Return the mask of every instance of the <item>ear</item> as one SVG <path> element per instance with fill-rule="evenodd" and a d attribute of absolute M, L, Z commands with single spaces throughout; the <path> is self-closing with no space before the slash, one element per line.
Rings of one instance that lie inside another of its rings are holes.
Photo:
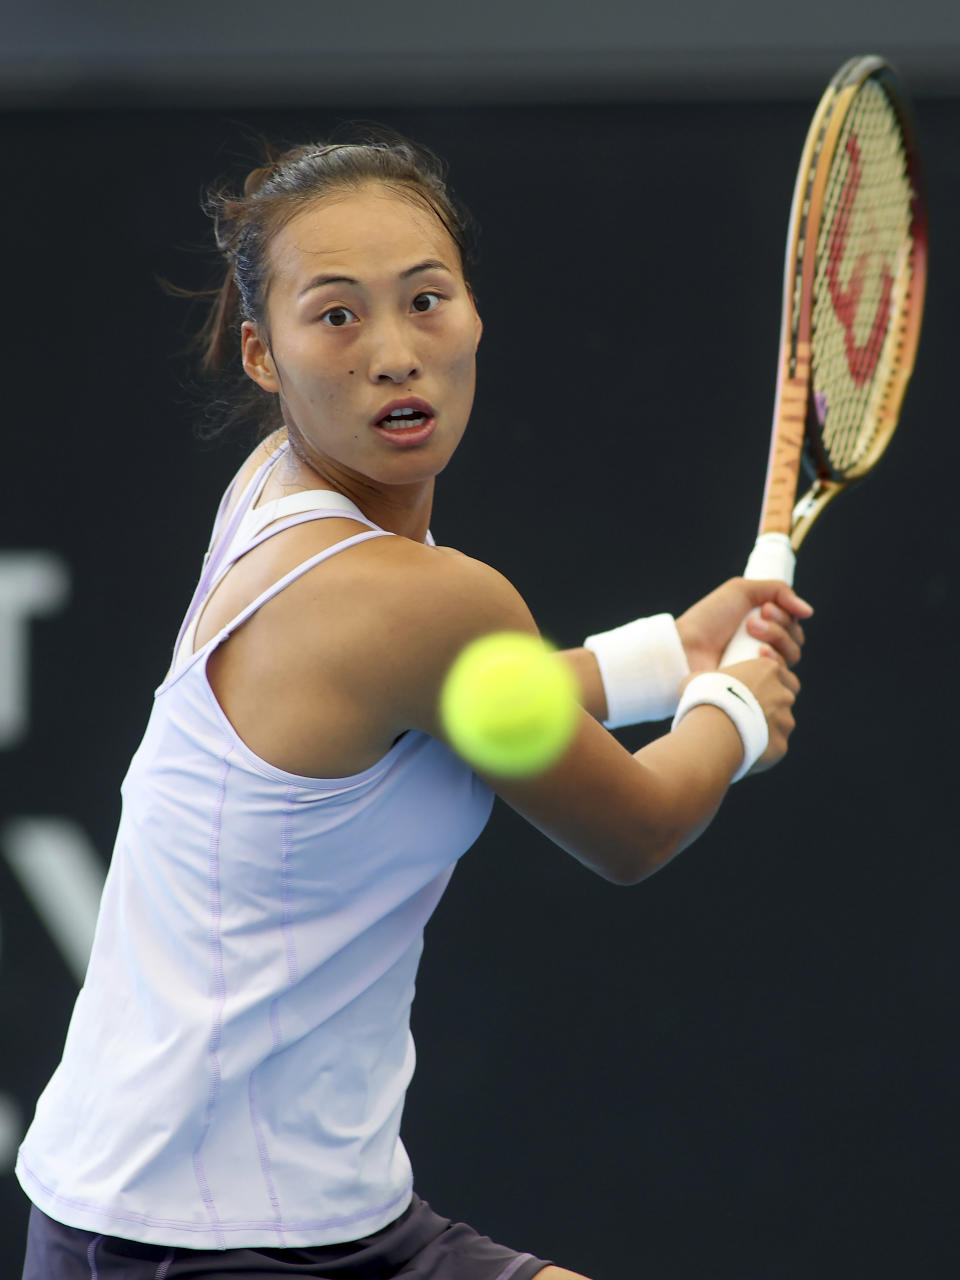
<path fill-rule="evenodd" d="M 468 287 L 468 292 L 471 304 L 473 309 L 475 322 L 475 349 L 478 348 L 483 332 L 483 324 L 478 312 L 476 303 L 476 299 L 472 290 Z"/>
<path fill-rule="evenodd" d="M 244 321 L 241 327 L 241 355 L 243 367 L 248 376 L 267 392 L 279 392 L 280 382 L 276 367 L 266 338 L 257 324 L 250 321 Z"/>

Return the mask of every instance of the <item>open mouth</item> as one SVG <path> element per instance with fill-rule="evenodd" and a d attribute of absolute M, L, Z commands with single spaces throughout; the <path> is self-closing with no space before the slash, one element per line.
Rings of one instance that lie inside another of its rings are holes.
<path fill-rule="evenodd" d="M 402 428 L 414 428 L 423 426 L 429 419 L 430 415 L 420 409 L 406 408 L 392 410 L 377 421 L 379 427 L 390 430 Z"/>

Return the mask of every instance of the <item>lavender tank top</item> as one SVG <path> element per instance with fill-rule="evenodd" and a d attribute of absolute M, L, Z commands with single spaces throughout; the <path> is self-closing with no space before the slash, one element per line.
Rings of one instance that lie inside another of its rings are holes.
<path fill-rule="evenodd" d="M 222 503 L 199 585 L 182 628 L 170 674 L 157 691 L 149 723 L 122 787 L 122 815 L 85 982 L 76 1003 L 62 1056 L 20 1150 L 16 1172 L 28 1196 L 45 1214 L 70 1226 L 150 1243 L 199 1248 L 310 1246 L 347 1241 L 372 1233 L 399 1216 L 412 1198 L 411 1168 L 399 1134 L 404 1095 L 415 1065 L 409 1017 L 424 928 L 458 860 L 482 831 L 493 803 L 491 791 L 443 743 L 409 731 L 371 769 L 343 779 L 306 778 L 275 768 L 248 749 L 227 720 L 206 678 L 208 656 L 248 617 L 293 579 L 362 540 L 390 535 L 374 526 L 342 496 L 317 490 L 254 508 L 272 458 L 255 477 L 227 519 Z M 303 520 L 346 514 L 370 527 L 306 561 L 271 587 L 195 654 L 191 649 L 196 620 L 210 592 L 231 564 L 260 540 Z"/>

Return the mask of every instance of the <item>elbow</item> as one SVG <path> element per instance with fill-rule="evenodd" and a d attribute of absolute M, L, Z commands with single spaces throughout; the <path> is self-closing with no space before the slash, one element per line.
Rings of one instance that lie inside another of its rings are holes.
<path fill-rule="evenodd" d="M 609 883 L 619 887 L 632 887 L 648 879 L 670 861 L 687 843 L 680 833 L 662 833 L 656 838 L 648 838 L 639 843 L 634 841 L 626 848 L 618 852 L 618 856 L 605 860 L 601 866 L 593 862 L 593 869 Z"/>
<path fill-rule="evenodd" d="M 631 867 L 629 868 L 606 869 L 600 873 L 607 882 L 618 887 L 632 887 L 649 878 L 657 868 L 641 867 Z"/>

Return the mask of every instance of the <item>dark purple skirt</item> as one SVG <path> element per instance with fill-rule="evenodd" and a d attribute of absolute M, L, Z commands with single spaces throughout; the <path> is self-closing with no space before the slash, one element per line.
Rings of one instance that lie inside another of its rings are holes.
<path fill-rule="evenodd" d="M 33 1207 L 30 1217 L 23 1280 L 181 1280 L 212 1276 L 224 1280 L 258 1280 L 281 1276 L 301 1276 L 324 1280 L 529 1280 L 550 1263 L 495 1243 L 463 1223 L 454 1223 L 434 1213 L 427 1203 L 415 1196 L 410 1207 L 399 1219 L 373 1235 L 345 1244 L 301 1249 L 253 1249 L 202 1250 L 146 1244 L 117 1237 L 104 1236 L 60 1224 Z"/>

